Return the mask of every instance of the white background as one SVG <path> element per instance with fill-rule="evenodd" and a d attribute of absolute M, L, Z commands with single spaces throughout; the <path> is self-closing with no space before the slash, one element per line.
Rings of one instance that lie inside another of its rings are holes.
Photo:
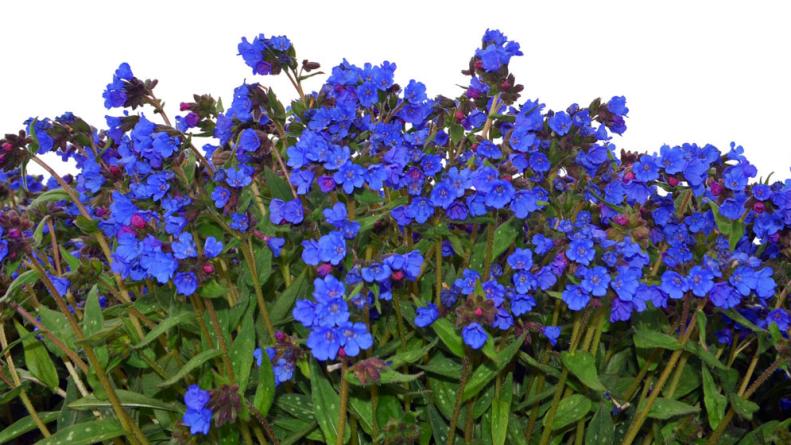
<path fill-rule="evenodd" d="M 103 90 L 120 61 L 128 61 L 137 77 L 160 79 L 157 94 L 167 101 L 169 114 L 176 115 L 178 102 L 191 99 L 191 93 L 211 93 L 228 103 L 233 87 L 246 80 L 274 84 L 282 99 L 294 97 L 285 79 L 253 76 L 237 53 L 236 46 L 242 36 L 286 34 L 296 46 L 298 57 L 318 61 L 326 72 L 344 57 L 353 63 L 396 61 L 396 81 L 404 85 L 413 77 L 426 83 L 429 94 L 457 95 L 465 78 L 461 74 L 487 26 L 499 29 L 522 45 L 524 56 L 512 59 L 511 70 L 526 88 L 522 98 L 539 98 L 551 108 L 561 109 L 576 101 L 584 106 L 598 96 L 626 95 L 629 109 L 628 131 L 614 142 L 625 149 L 654 152 L 664 143 L 711 143 L 726 151 L 731 140 L 741 144 L 763 177 L 774 170 L 776 178 L 790 178 L 791 146 L 788 105 L 791 101 L 791 26 L 784 2 L 744 1 L 740 2 L 664 1 L 651 5 L 641 1 L 550 2 L 464 1 L 322 2 L 283 0 L 276 2 L 182 2 L 135 0 L 122 2 L 0 1 L 0 133 L 16 132 L 28 116 L 53 117 L 70 110 L 98 126 L 104 126 Z M 307 82 L 308 89 L 318 89 L 322 81 L 315 78 Z"/>

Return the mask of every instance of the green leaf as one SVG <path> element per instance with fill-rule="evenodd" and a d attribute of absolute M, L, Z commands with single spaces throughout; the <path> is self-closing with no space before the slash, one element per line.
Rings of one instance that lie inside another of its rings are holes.
<path fill-rule="evenodd" d="M 430 373 L 439 375 L 451 378 L 458 379 L 461 374 L 462 366 L 458 363 L 452 360 L 441 353 L 434 353 L 425 365 L 418 365 L 418 367 Z"/>
<path fill-rule="evenodd" d="M 199 367 L 209 360 L 219 356 L 221 352 L 217 350 L 208 350 L 200 353 L 191 358 L 174 376 L 157 385 L 160 389 L 176 383 L 187 375 L 193 370 Z"/>
<path fill-rule="evenodd" d="M 702 382 L 704 397 L 704 405 L 706 409 L 709 424 L 712 430 L 716 430 L 721 420 L 723 419 L 727 405 L 727 397 L 721 394 L 708 367 L 704 365 L 701 367 L 702 375 Z"/>
<path fill-rule="evenodd" d="M 288 201 L 294 198 L 293 197 L 287 182 L 282 177 L 278 175 L 270 168 L 264 168 L 264 176 L 267 187 L 264 188 L 271 190 L 272 198 L 276 198 Z"/>
<path fill-rule="evenodd" d="M 519 351 L 524 342 L 525 333 L 508 346 L 497 353 L 497 361 L 483 363 L 474 371 L 464 388 L 462 400 L 466 401 L 478 394 L 489 382 L 496 377 L 497 373 L 510 363 L 511 361 Z"/>
<path fill-rule="evenodd" d="M 760 407 L 755 403 L 749 400 L 745 399 L 738 395 L 734 393 L 729 393 L 728 398 L 735 412 L 741 417 L 748 420 L 752 420 L 753 414 L 758 411 Z"/>
<path fill-rule="evenodd" d="M 221 297 L 227 294 L 228 290 L 227 288 L 214 279 L 212 279 L 202 284 L 199 293 L 200 296 L 204 298 L 212 299 Z"/>
<path fill-rule="evenodd" d="M 116 389 L 115 391 L 120 401 L 122 406 L 133 408 L 147 408 L 173 412 L 180 412 L 181 410 L 177 405 L 146 396 L 142 394 L 122 389 Z M 111 408 L 112 406 L 109 400 L 104 400 L 98 399 L 93 395 L 89 395 L 68 404 L 68 408 L 76 410 L 91 410 L 99 408 Z"/>
<path fill-rule="evenodd" d="M 38 224 L 33 234 L 33 245 L 36 247 L 40 247 L 42 243 L 43 239 L 43 230 L 50 218 L 50 215 L 45 215 Z"/>
<path fill-rule="evenodd" d="M 650 348 L 659 348 L 673 350 L 681 349 L 681 343 L 673 336 L 643 327 L 638 327 L 633 337 L 633 340 L 636 347 L 645 349 Z"/>
<path fill-rule="evenodd" d="M 500 225 L 495 230 L 492 248 L 492 262 L 509 248 L 513 245 L 520 231 L 516 228 L 514 223 L 515 219 L 511 218 Z M 484 258 L 486 251 L 486 244 L 484 240 L 476 244 L 469 264 L 471 268 L 478 270 L 483 270 Z"/>
<path fill-rule="evenodd" d="M 356 374 L 352 372 L 346 373 L 346 380 L 351 383 L 358 386 L 367 386 L 373 384 L 380 385 L 398 383 L 405 383 L 413 381 L 422 376 L 422 373 L 416 374 L 404 374 L 396 371 L 390 367 L 380 370 L 380 379 L 376 382 L 369 382 L 365 385 L 359 380 Z"/>
<path fill-rule="evenodd" d="M 666 420 L 672 417 L 693 414 L 700 411 L 699 407 L 690 405 L 680 401 L 661 397 L 656 399 L 649 412 L 648 417 L 662 420 Z M 644 403 L 638 407 L 638 412 L 643 408 Z"/>
<path fill-rule="evenodd" d="M 35 336 L 30 333 L 19 323 L 15 321 L 15 327 L 22 341 L 24 352 L 25 363 L 29 371 L 39 380 L 45 385 L 53 389 L 59 387 L 59 380 L 56 368 L 47 350 L 41 342 L 37 340 Z"/>
<path fill-rule="evenodd" d="M 561 359 L 565 367 L 584 384 L 595 391 L 602 392 L 606 390 L 599 378 L 595 363 L 594 357 L 589 352 L 583 351 L 570 352 L 566 351 L 561 353 Z"/>
<path fill-rule="evenodd" d="M 35 423 L 31 416 L 25 416 L 7 427 L 0 432 L 0 443 L 8 443 L 14 439 L 37 428 Z M 57 419 L 59 412 L 57 411 L 53 411 L 49 412 L 38 412 L 38 415 L 45 424 L 52 422 Z"/>
<path fill-rule="evenodd" d="M 455 355 L 460 358 L 464 356 L 464 348 L 463 341 L 456 328 L 448 319 L 443 317 L 436 320 L 431 324 L 432 328 L 446 347 Z"/>
<path fill-rule="evenodd" d="M 295 301 L 298 296 L 303 296 L 308 292 L 307 279 L 307 269 L 304 269 L 285 291 L 280 294 L 275 300 L 269 312 L 272 323 L 276 325 L 284 322 L 291 312 L 293 306 Z"/>
<path fill-rule="evenodd" d="M 508 427 L 511 405 L 513 394 L 513 377 L 512 373 L 508 373 L 506 378 L 500 387 L 492 402 L 491 417 L 491 421 L 492 441 L 493 445 L 504 445 L 507 437 Z"/>
<path fill-rule="evenodd" d="M 340 412 L 340 398 L 329 381 L 324 375 L 318 363 L 312 359 L 311 374 L 311 386 L 314 415 L 324 436 L 325 442 L 331 444 L 335 444 L 338 432 L 337 428 Z M 351 436 L 347 427 L 344 432 L 344 444 L 347 440 L 346 435 Z"/>
<path fill-rule="evenodd" d="M 89 337 L 101 331 L 104 325 L 104 318 L 102 310 L 98 300 L 98 288 L 95 284 L 89 292 L 86 300 L 84 312 L 83 324 L 84 336 Z M 102 365 L 106 366 L 108 359 L 108 350 L 106 344 L 95 348 L 96 355 Z"/>
<path fill-rule="evenodd" d="M 599 406 L 588 425 L 586 430 L 585 439 L 585 445 L 610 445 L 616 442 L 614 435 L 615 429 L 608 404 L 604 402 L 600 402 Z"/>
<path fill-rule="evenodd" d="M 561 400 L 559 404 L 551 426 L 552 430 L 561 429 L 584 418 L 590 412 L 592 404 L 590 400 L 581 394 L 573 394 Z M 547 422 L 548 416 L 545 416 L 542 421 L 543 427 L 548 427 Z"/>
<path fill-rule="evenodd" d="M 119 437 L 124 435 L 124 430 L 116 419 L 103 419 L 84 422 L 70 426 L 58 431 L 49 437 L 37 442 L 37 445 L 88 445 Z"/>
<path fill-rule="evenodd" d="M 391 356 L 388 361 L 392 364 L 390 366 L 395 369 L 407 364 L 411 364 L 419 360 L 424 356 L 437 344 L 438 340 L 434 339 L 431 343 L 421 348 L 411 348 L 406 351 Z"/>
<path fill-rule="evenodd" d="M 27 270 L 21 273 L 11 282 L 2 298 L 0 298 L 0 302 L 3 302 L 7 299 L 13 298 L 19 290 L 20 291 L 24 286 L 33 284 L 39 281 L 39 275 L 37 271 L 30 269 L 32 270 Z"/>
<path fill-rule="evenodd" d="M 243 317 L 241 326 L 236 337 L 233 342 L 232 348 L 230 352 L 230 356 L 235 376 L 241 393 L 244 393 L 248 383 L 254 359 L 253 353 L 255 349 L 256 337 L 253 315 L 254 311 L 252 305 L 248 309 Z"/>
<path fill-rule="evenodd" d="M 70 198 L 67 192 L 60 188 L 49 190 L 40 194 L 34 199 L 30 203 L 28 208 L 32 209 L 37 208 L 48 203 L 60 201 L 69 200 Z"/>
<path fill-rule="evenodd" d="M 98 221 L 91 219 L 89 219 L 82 215 L 78 215 L 74 220 L 74 224 L 85 234 L 90 234 L 95 233 L 98 229 Z"/>
<path fill-rule="evenodd" d="M 262 353 L 262 363 L 258 370 L 258 383 L 254 397 L 253 404 L 263 417 L 267 415 L 274 400 L 275 392 L 275 379 L 271 362 L 267 353 Z"/>
<path fill-rule="evenodd" d="M 137 344 L 132 347 L 135 349 L 139 349 L 144 347 L 174 327 L 186 322 L 194 320 L 195 317 L 193 312 L 182 312 L 175 315 L 171 315 L 161 321 L 155 328 L 148 332 L 144 338 Z"/>

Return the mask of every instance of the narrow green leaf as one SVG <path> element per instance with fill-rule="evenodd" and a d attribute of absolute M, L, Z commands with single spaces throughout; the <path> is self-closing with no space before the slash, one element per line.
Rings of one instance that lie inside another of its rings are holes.
<path fill-rule="evenodd" d="M 29 208 L 37 208 L 47 203 L 68 200 L 70 199 L 68 193 L 60 188 L 49 190 L 40 194 L 34 199 L 33 199 L 29 205 Z"/>
<path fill-rule="evenodd" d="M 227 288 L 214 279 L 212 279 L 202 284 L 199 293 L 201 297 L 211 299 L 218 298 L 223 296 L 227 294 L 228 290 Z"/>
<path fill-rule="evenodd" d="M 405 383 L 413 381 L 422 376 L 422 373 L 416 374 L 406 374 L 395 371 L 392 367 L 388 367 L 380 371 L 380 379 L 376 382 L 368 382 L 364 385 L 353 372 L 346 373 L 346 380 L 355 385 L 360 386 L 366 386 L 374 384 L 379 385 L 398 383 Z"/>
<path fill-rule="evenodd" d="M 0 303 L 4 302 L 7 299 L 13 298 L 16 294 L 19 291 L 26 285 L 31 285 L 35 283 L 39 280 L 39 275 L 37 271 L 30 269 L 32 270 L 27 270 L 21 273 L 11 282 L 2 298 L 0 298 Z"/>
<path fill-rule="evenodd" d="M 0 444 L 10 442 L 14 439 L 37 428 L 37 427 L 33 419 L 29 416 L 25 416 L 0 431 Z M 38 412 L 38 415 L 45 424 L 52 422 L 57 419 L 59 412 L 57 411 L 53 411 L 49 412 Z"/>
<path fill-rule="evenodd" d="M 50 388 L 58 388 L 59 384 L 59 380 L 56 368 L 47 350 L 42 343 L 38 340 L 19 323 L 15 321 L 15 327 L 22 341 L 24 352 L 25 364 L 30 372 L 39 380 L 44 384 Z"/>
<path fill-rule="evenodd" d="M 463 395 L 463 401 L 466 401 L 478 394 L 489 382 L 496 377 L 497 373 L 510 363 L 518 352 L 524 342 L 525 333 L 509 345 L 501 350 L 497 355 L 497 360 L 493 362 L 486 362 L 481 364 L 473 373 L 464 388 Z"/>
<path fill-rule="evenodd" d="M 561 353 L 561 359 L 565 367 L 584 384 L 595 391 L 602 392 L 606 390 L 599 378 L 595 363 L 594 357 L 587 351 L 580 351 L 572 352 L 565 351 Z"/>
<path fill-rule="evenodd" d="M 660 397 L 655 400 L 654 404 L 649 412 L 648 417 L 656 419 L 665 420 L 677 416 L 681 416 L 696 413 L 700 411 L 699 407 L 690 405 L 681 401 Z M 638 411 L 642 408 L 642 404 L 638 409 Z"/>
<path fill-rule="evenodd" d="M 209 360 L 219 356 L 221 352 L 217 350 L 207 350 L 198 354 L 189 360 L 175 375 L 163 382 L 162 382 L 156 386 L 163 388 L 176 383 L 187 375 L 193 370 L 199 367 Z"/>
<path fill-rule="evenodd" d="M 281 293 L 275 300 L 269 311 L 272 322 L 276 325 L 280 324 L 285 321 L 290 314 L 295 301 L 298 296 L 304 296 L 307 292 L 307 268 L 297 276 L 297 277 L 286 290 Z"/>
<path fill-rule="evenodd" d="M 508 372 L 507 376 L 496 394 L 492 402 L 491 417 L 491 421 L 492 441 L 493 445 L 504 445 L 507 438 L 508 426 L 510 415 L 511 404 L 513 395 L 513 374 Z"/>
<path fill-rule="evenodd" d="M 430 343 L 421 348 L 411 348 L 406 351 L 398 353 L 390 357 L 389 361 L 394 369 L 406 364 L 411 364 L 419 360 L 424 356 L 437 344 L 438 340 L 436 338 Z"/>
<path fill-rule="evenodd" d="M 460 358 L 464 356 L 464 348 L 463 341 L 456 328 L 448 319 L 443 317 L 438 319 L 431 324 L 432 328 L 446 347 L 455 355 Z"/>
<path fill-rule="evenodd" d="M 311 386 L 314 415 L 324 436 L 325 442 L 332 444 L 336 443 L 337 433 L 337 425 L 340 413 L 340 398 L 338 394 L 334 389 L 329 381 L 324 375 L 318 363 L 314 360 L 311 367 Z M 350 435 L 348 427 L 344 432 L 344 436 Z M 346 441 L 346 437 L 344 437 L 344 444 Z"/>
<path fill-rule="evenodd" d="M 551 430 L 557 430 L 576 422 L 582 419 L 590 412 L 592 404 L 590 400 L 581 394 L 574 394 L 562 399 L 559 404 L 551 426 Z M 542 421 L 543 427 L 548 427 L 547 423 L 548 415 Z"/>
<path fill-rule="evenodd" d="M 178 412 L 181 410 L 177 405 L 146 396 L 142 394 L 122 389 L 115 389 L 116 393 L 120 401 L 122 406 L 133 408 L 147 408 L 173 412 Z M 68 408 L 76 410 L 91 410 L 99 408 L 111 408 L 112 406 L 109 400 L 102 400 L 98 399 L 93 395 L 89 395 L 68 404 Z"/>
<path fill-rule="evenodd" d="M 241 326 L 236 337 L 233 342 L 230 354 L 233 369 L 241 394 L 246 390 L 254 360 L 253 353 L 255 349 L 256 339 L 256 335 L 253 317 L 254 309 L 251 304 L 243 317 Z"/>
<path fill-rule="evenodd" d="M 174 327 L 186 322 L 194 320 L 194 312 L 182 312 L 175 315 L 171 315 L 164 319 L 153 329 L 147 333 L 145 337 L 137 344 L 132 347 L 135 349 L 143 348 Z"/>
<path fill-rule="evenodd" d="M 673 350 L 681 349 L 681 343 L 674 337 L 670 335 L 643 327 L 638 327 L 633 337 L 633 340 L 636 347 L 645 349 L 650 348 L 659 348 Z"/>
<path fill-rule="evenodd" d="M 276 198 L 288 201 L 293 199 L 290 189 L 287 182 L 282 177 L 278 175 L 270 168 L 265 168 L 264 175 L 268 189 L 271 190 L 272 198 Z"/>
<path fill-rule="evenodd" d="M 258 383 L 254 397 L 253 404 L 258 411 L 265 417 L 268 413 L 274 400 L 275 390 L 275 379 L 272 366 L 268 354 L 262 353 L 262 363 L 258 370 Z"/>
<path fill-rule="evenodd" d="M 89 445 L 122 436 L 124 431 L 120 424 L 116 419 L 109 419 L 94 420 L 73 425 L 56 432 L 53 435 L 38 442 L 37 445 Z"/>
<path fill-rule="evenodd" d="M 729 393 L 728 398 L 735 412 L 741 417 L 748 420 L 752 420 L 753 414 L 758 411 L 760 407 L 755 403 L 749 400 L 743 398 L 734 393 Z"/>
<path fill-rule="evenodd" d="M 704 365 L 701 367 L 702 375 L 702 382 L 704 397 L 704 404 L 706 408 L 707 416 L 710 427 L 715 430 L 724 416 L 727 405 L 727 397 L 721 394 L 708 367 Z"/>

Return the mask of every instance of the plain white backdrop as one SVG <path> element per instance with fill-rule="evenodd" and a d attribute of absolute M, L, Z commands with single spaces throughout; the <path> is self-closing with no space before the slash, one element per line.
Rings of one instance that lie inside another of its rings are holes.
<path fill-rule="evenodd" d="M 524 56 L 512 59 L 511 70 L 525 87 L 523 98 L 539 98 L 552 109 L 563 109 L 574 101 L 584 106 L 597 97 L 626 96 L 629 113 L 627 133 L 613 140 L 621 149 L 656 152 L 662 144 L 711 143 L 726 151 L 731 140 L 740 143 L 762 176 L 775 171 L 775 178 L 791 178 L 791 139 L 788 134 L 791 72 L 789 10 L 782 2 L 665 1 L 654 3 L 629 1 L 493 2 L 367 1 L 327 2 L 299 1 L 257 2 L 203 1 L 178 2 L 139 0 L 124 2 L 1 1 L 0 10 L 0 133 L 16 132 L 28 116 L 53 117 L 70 110 L 97 126 L 105 125 L 102 92 L 120 61 L 129 62 L 137 78 L 159 78 L 158 96 L 166 100 L 168 113 L 175 116 L 179 101 L 190 100 L 192 93 L 208 93 L 228 100 L 234 87 L 245 79 L 273 85 L 283 100 L 294 96 L 286 79 L 253 76 L 237 54 L 236 46 L 242 36 L 285 34 L 293 41 L 299 57 L 319 62 L 326 72 L 344 57 L 353 63 L 396 61 L 396 81 L 404 85 L 412 78 L 425 82 L 429 93 L 456 96 L 465 80 L 461 73 L 487 27 L 500 29 L 510 38 L 521 43 Z M 318 89 L 324 76 L 307 81 L 308 89 Z"/>

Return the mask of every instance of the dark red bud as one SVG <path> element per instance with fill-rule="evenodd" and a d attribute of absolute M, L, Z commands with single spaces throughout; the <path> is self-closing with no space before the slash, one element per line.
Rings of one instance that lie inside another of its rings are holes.
<path fill-rule="evenodd" d="M 759 201 L 760 202 L 756 202 L 753 206 L 754 211 L 758 213 L 762 213 L 764 212 L 766 208 L 764 203 Z"/>
<path fill-rule="evenodd" d="M 21 231 L 17 228 L 12 228 L 8 230 L 8 232 L 7 237 L 13 239 L 17 239 L 21 237 Z"/>
<path fill-rule="evenodd" d="M 628 222 L 628 218 L 626 215 L 620 214 L 613 217 L 613 222 L 619 225 L 626 225 Z"/>
<path fill-rule="evenodd" d="M 276 331 L 275 334 L 275 338 L 278 342 L 282 342 L 285 340 L 286 336 L 286 335 L 284 332 L 280 331 Z"/>
<path fill-rule="evenodd" d="M 114 176 L 120 176 L 122 172 L 119 166 L 115 165 L 112 165 L 108 167 L 108 169 L 109 173 Z"/>
<path fill-rule="evenodd" d="M 103 207 L 99 207 L 95 209 L 95 212 L 98 217 L 103 217 L 107 215 L 109 210 Z"/>
<path fill-rule="evenodd" d="M 395 281 L 401 281 L 404 277 L 405 275 L 403 271 L 399 270 L 395 271 L 393 271 L 391 275 L 391 279 Z"/>
<path fill-rule="evenodd" d="M 8 142 L 4 142 L 2 145 L 2 147 L 3 151 L 8 152 L 12 151 L 13 150 L 13 146 L 12 144 Z"/>
<path fill-rule="evenodd" d="M 345 358 L 347 355 L 345 351 L 344 347 L 341 347 L 338 351 L 338 357 L 341 358 Z"/>
<path fill-rule="evenodd" d="M 184 111 L 189 110 L 192 108 L 192 104 L 184 102 L 181 102 L 180 105 L 180 111 Z"/>
<path fill-rule="evenodd" d="M 669 185 L 674 187 L 678 185 L 680 181 L 679 179 L 673 176 L 669 176 L 671 177 L 668 177 L 667 181 Z"/>
<path fill-rule="evenodd" d="M 723 189 L 723 186 L 718 182 L 712 182 L 710 185 L 710 189 L 712 193 L 714 196 L 718 196 L 722 193 Z"/>
<path fill-rule="evenodd" d="M 634 180 L 635 176 L 633 172 L 632 171 L 628 171 L 624 173 L 623 180 L 624 183 L 628 183 Z"/>
<path fill-rule="evenodd" d="M 455 117 L 456 121 L 461 121 L 465 118 L 465 114 L 460 110 L 456 110 L 454 114 L 454 119 Z"/>
<path fill-rule="evenodd" d="M 138 214 L 134 214 L 131 219 L 131 225 L 137 229 L 141 229 L 145 227 L 146 223 L 145 219 L 141 216 Z"/>
<path fill-rule="evenodd" d="M 478 59 L 476 61 L 475 59 L 474 65 L 475 69 L 479 70 L 483 68 L 483 64 L 482 60 Z"/>
<path fill-rule="evenodd" d="M 316 267 L 316 272 L 318 276 L 323 278 L 324 277 L 331 273 L 333 269 L 332 265 L 328 263 L 322 263 Z"/>

